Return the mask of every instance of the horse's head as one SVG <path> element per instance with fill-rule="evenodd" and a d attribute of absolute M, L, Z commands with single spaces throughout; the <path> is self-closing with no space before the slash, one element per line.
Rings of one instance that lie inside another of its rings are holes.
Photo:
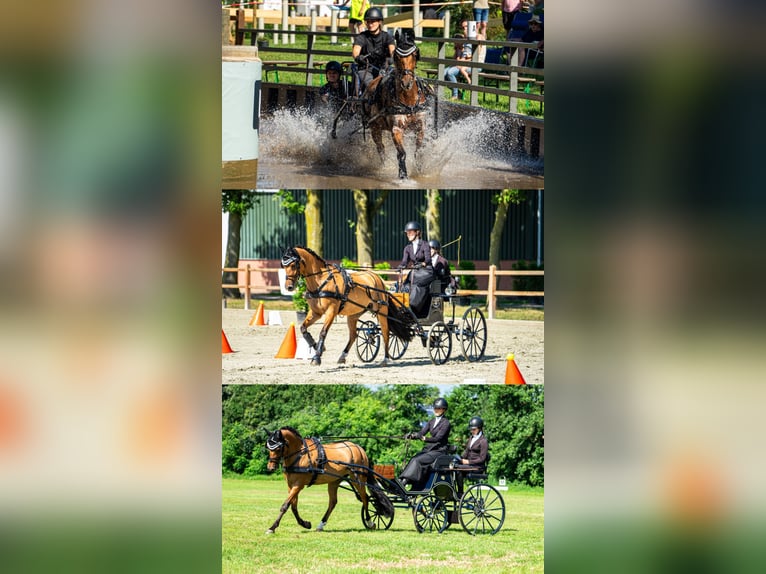
<path fill-rule="evenodd" d="M 300 255 L 294 247 L 290 247 L 285 251 L 281 260 L 281 265 L 286 274 L 285 289 L 290 292 L 294 290 L 297 282 L 301 275 L 301 265 L 303 262 Z"/>
<path fill-rule="evenodd" d="M 275 431 L 267 431 L 269 435 L 266 442 L 266 446 L 269 452 L 269 459 L 267 465 L 267 472 L 271 473 L 277 470 L 280 461 L 283 456 L 284 448 L 286 444 L 280 428 Z"/>
<path fill-rule="evenodd" d="M 415 43 L 414 30 L 410 29 L 397 30 L 395 35 L 396 43 L 396 49 L 394 53 L 394 63 L 398 80 L 402 89 L 406 91 L 412 89 L 415 82 L 415 69 L 421 53 Z"/>

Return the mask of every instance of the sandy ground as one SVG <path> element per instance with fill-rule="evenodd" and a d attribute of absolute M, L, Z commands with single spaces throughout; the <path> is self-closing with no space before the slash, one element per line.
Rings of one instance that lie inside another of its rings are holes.
<path fill-rule="evenodd" d="M 222 328 L 234 353 L 222 354 L 222 384 L 337 383 L 389 384 L 396 383 L 441 384 L 479 383 L 504 384 L 507 363 L 506 356 L 513 352 L 516 364 L 528 384 L 544 384 L 544 323 L 536 321 L 487 320 L 488 339 L 486 351 L 482 360 L 470 363 L 462 357 L 459 343 L 453 339 L 452 355 L 444 365 L 433 365 L 427 352 L 418 339 L 413 340 L 403 357 L 390 366 L 382 366 L 382 351 L 372 363 L 363 363 L 352 348 L 345 365 L 336 363 L 349 335 L 344 317 L 336 321 L 328 333 L 325 352 L 321 366 L 311 366 L 308 359 L 274 359 L 295 317 L 295 313 L 286 311 L 279 312 L 283 325 L 249 326 L 254 310 L 222 309 Z M 309 330 L 318 339 L 320 324 L 316 324 Z M 296 336 L 300 339 L 300 329 L 296 324 Z"/>

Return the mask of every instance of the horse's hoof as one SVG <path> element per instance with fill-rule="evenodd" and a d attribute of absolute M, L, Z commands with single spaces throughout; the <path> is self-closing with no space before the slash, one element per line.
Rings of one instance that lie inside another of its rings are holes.
<path fill-rule="evenodd" d="M 275 532 L 275 531 L 271 529 L 267 529 L 269 530 L 266 530 L 265 534 L 270 535 L 270 534 L 274 534 Z"/>
<path fill-rule="evenodd" d="M 339 364 L 345 364 L 346 362 L 345 358 L 341 358 L 336 362 Z"/>
<path fill-rule="evenodd" d="M 313 366 L 317 366 L 321 365 L 321 359 L 318 357 L 314 357 L 313 359 L 312 357 L 310 364 Z"/>
<path fill-rule="evenodd" d="M 324 530 L 324 527 L 326 523 L 320 521 L 316 529 L 316 531 L 321 532 Z"/>
<path fill-rule="evenodd" d="M 308 522 L 308 521 L 301 525 L 302 526 L 306 529 L 309 530 L 311 529 L 311 522 Z"/>

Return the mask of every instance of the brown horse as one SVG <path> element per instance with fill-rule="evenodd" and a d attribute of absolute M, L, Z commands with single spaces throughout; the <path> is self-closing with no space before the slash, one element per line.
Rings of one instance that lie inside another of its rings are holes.
<path fill-rule="evenodd" d="M 369 311 L 376 315 L 382 332 L 385 356 L 382 364 L 389 364 L 390 358 L 388 350 L 389 330 L 400 339 L 410 341 L 413 337 L 411 328 L 416 323 L 411 314 L 395 299 L 389 294 L 381 277 L 372 271 L 349 272 L 342 268 L 328 264 L 312 250 L 305 247 L 297 246 L 285 250 L 281 263 L 286 273 L 285 289 L 293 291 L 299 278 L 304 276 L 309 310 L 300 328 L 303 337 L 316 353 L 311 362 L 312 365 L 320 365 L 327 334 L 336 316 L 341 315 L 347 318 L 349 339 L 337 363 L 345 363 L 346 357 L 357 336 L 357 321 L 362 314 Z M 324 322 L 317 342 L 309 332 L 308 328 L 324 315 Z"/>
<path fill-rule="evenodd" d="M 433 94 L 432 88 L 414 74 L 420 50 L 414 44 L 413 35 L 408 36 L 406 32 L 400 41 L 397 33 L 397 47 L 394 53 L 394 72 L 385 76 L 380 76 L 371 82 L 364 96 L 370 103 L 367 122 L 370 128 L 373 140 L 382 159 L 385 151 L 382 135 L 383 130 L 390 131 L 397 153 L 399 177 L 403 179 L 408 177 L 404 144 L 404 134 L 406 130 L 414 130 L 416 141 L 416 155 L 422 146 L 425 132 L 425 117 L 430 98 Z"/>
<path fill-rule="evenodd" d="M 362 516 L 365 527 L 375 529 L 376 523 L 371 517 L 368 509 L 370 500 L 366 488 L 370 487 L 370 493 L 377 509 L 387 516 L 393 516 L 394 507 L 377 484 L 374 474 L 370 472 L 368 456 L 360 446 L 350 441 L 345 441 L 323 444 L 316 438 L 303 438 L 295 428 L 285 426 L 273 432 L 267 431 L 269 435 L 266 445 L 269 451 L 268 472 L 277 470 L 281 459 L 289 490 L 288 497 L 280 508 L 279 516 L 266 533 L 273 535 L 289 506 L 299 525 L 307 529 L 311 529 L 311 523 L 302 519 L 298 511 L 298 498 L 302 488 L 316 484 L 327 484 L 329 500 L 327 509 L 316 530 L 322 531 L 337 503 L 338 488 L 344 479 L 348 482 L 363 506 Z"/>

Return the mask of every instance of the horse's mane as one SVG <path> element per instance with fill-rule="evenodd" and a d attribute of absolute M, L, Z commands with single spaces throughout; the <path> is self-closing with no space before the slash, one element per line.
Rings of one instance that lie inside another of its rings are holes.
<path fill-rule="evenodd" d="M 311 249 L 307 247 L 299 245 L 296 245 L 293 249 L 297 248 L 302 249 L 306 251 L 317 259 L 324 265 L 328 265 L 326 261 L 324 259 Z"/>
<path fill-rule="evenodd" d="M 296 435 L 298 439 L 303 440 L 303 438 L 301 434 L 294 428 L 290 426 L 284 426 L 279 430 L 287 430 L 291 432 Z"/>

